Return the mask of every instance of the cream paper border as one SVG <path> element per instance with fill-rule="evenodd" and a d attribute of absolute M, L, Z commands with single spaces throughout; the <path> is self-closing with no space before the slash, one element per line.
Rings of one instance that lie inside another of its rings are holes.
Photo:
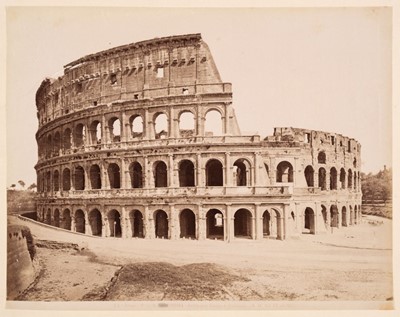
<path fill-rule="evenodd" d="M 210 302 L 209 308 L 204 307 L 205 302 L 164 302 L 160 306 L 158 302 L 142 302 L 143 305 L 130 302 L 54 302 L 50 303 L 40 302 L 6 302 L 6 255 L 5 237 L 6 227 L 6 181 L 4 176 L 0 178 L 0 182 L 2 190 L 1 201 L 2 210 L 1 233 L 1 243 L 3 254 L 1 265 L 2 272 L 1 276 L 2 284 L 0 291 L 2 303 L 0 310 L 0 316 L 52 316 L 56 314 L 60 316 L 105 316 L 116 315 L 131 316 L 135 315 L 146 316 L 160 315 L 167 316 L 202 316 L 207 315 L 230 316 L 257 316 L 261 315 L 276 316 L 339 316 L 399 316 L 400 310 L 398 301 L 399 291 L 399 221 L 400 217 L 396 213 L 399 206 L 399 136 L 400 130 L 399 91 L 400 83 L 399 76 L 400 72 L 399 1 L 395 0 L 351 0 L 345 1 L 325 0 L 285 0 L 257 1 L 253 0 L 245 1 L 177 1 L 131 1 L 127 0 L 103 1 L 90 1 L 64 0 L 55 2 L 49 1 L 1 1 L 0 30 L 1 47 L 0 52 L 1 62 L 0 66 L 1 82 L 0 149 L 6 149 L 6 118 L 5 114 L 6 96 L 6 22 L 5 7 L 10 6 L 72 6 L 153 7 L 157 8 L 168 7 L 178 7 L 187 8 L 200 7 L 204 8 L 231 7 L 288 7 L 392 7 L 393 18 L 392 31 L 392 57 L 393 61 L 392 70 L 392 104 L 393 144 L 392 148 L 393 186 L 393 243 L 394 309 L 389 308 L 386 302 L 343 302 L 339 301 L 323 302 L 268 302 L 264 305 L 259 302 Z M 0 156 L 1 175 L 6 175 L 6 151 L 2 150 Z M 362 304 L 368 310 L 361 310 L 353 311 Z"/>

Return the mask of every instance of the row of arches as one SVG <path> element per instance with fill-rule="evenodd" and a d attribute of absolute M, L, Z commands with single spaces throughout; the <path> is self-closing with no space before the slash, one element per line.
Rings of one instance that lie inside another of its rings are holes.
<path fill-rule="evenodd" d="M 329 171 L 329 177 L 327 174 L 327 170 L 323 167 L 318 168 L 318 182 L 316 186 L 315 173 L 314 169 L 310 164 L 305 168 L 304 173 L 307 185 L 309 187 L 318 187 L 322 190 L 328 190 L 347 189 L 345 188 L 357 190 L 360 186 L 361 179 L 360 177 L 360 173 L 355 171 L 353 172 L 351 168 L 346 172 L 344 168 L 340 168 L 340 172 L 339 176 L 336 167 L 331 167 Z"/>
<path fill-rule="evenodd" d="M 73 214 L 68 207 L 61 212 L 57 207 L 54 211 L 48 209 L 41 214 L 40 217 L 44 223 L 68 230 L 96 236 L 109 237 L 128 237 L 139 238 L 152 237 L 166 239 L 170 238 L 170 220 L 166 211 L 159 209 L 155 210 L 152 214 L 152 219 L 146 221 L 141 211 L 134 209 L 128 213 L 128 217 L 124 220 L 120 212 L 114 208 L 105 213 L 100 212 L 98 208 L 93 208 L 87 213 L 81 209 L 77 209 Z M 207 211 L 205 218 L 205 237 L 209 239 L 220 240 L 226 239 L 226 218 L 221 210 L 213 208 Z M 253 217 L 252 212 L 244 208 L 240 208 L 234 212 L 233 221 L 233 237 L 253 239 L 254 235 Z M 198 239 L 199 237 L 198 229 L 199 223 L 198 218 L 194 212 L 188 208 L 184 208 L 179 213 L 179 238 Z M 280 239 L 282 236 L 282 220 L 280 212 L 272 208 L 264 211 L 262 215 L 262 222 L 263 237 Z M 154 230 L 152 234 L 149 230 Z M 151 226 L 149 222 L 153 222 Z"/>
<path fill-rule="evenodd" d="M 127 131 L 118 116 L 113 116 L 106 120 L 102 120 L 102 118 L 94 119 L 90 124 L 79 123 L 75 124 L 72 128 L 68 127 L 61 131 L 51 132 L 41 137 L 39 141 L 39 155 L 47 157 L 57 156 L 73 148 L 80 148 L 86 145 L 96 145 L 106 143 L 121 142 L 124 135 L 127 141 L 142 138 L 148 138 L 161 139 L 171 137 L 191 137 L 197 135 L 196 122 L 195 114 L 189 110 L 182 110 L 178 116 L 178 135 L 171 135 L 168 114 L 165 112 L 157 112 L 153 116 L 148 128 L 142 114 L 133 114 L 128 119 Z M 223 135 L 223 123 L 221 110 L 212 108 L 207 111 L 204 116 L 205 136 L 219 135 Z"/>
<path fill-rule="evenodd" d="M 326 164 L 326 155 L 325 151 L 321 151 L 318 153 L 317 160 L 318 164 Z M 353 167 L 356 168 L 357 168 L 357 160 L 354 156 L 353 162 L 351 163 L 353 163 Z"/>

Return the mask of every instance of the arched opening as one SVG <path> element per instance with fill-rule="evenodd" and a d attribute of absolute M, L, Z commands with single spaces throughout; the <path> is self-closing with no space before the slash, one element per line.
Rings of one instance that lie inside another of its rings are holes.
<path fill-rule="evenodd" d="M 211 110 L 206 113 L 205 118 L 205 136 L 218 136 L 223 135 L 222 117 L 219 111 L 215 110 Z"/>
<path fill-rule="evenodd" d="M 166 212 L 162 210 L 157 210 L 154 217 L 155 221 L 155 232 L 156 238 L 159 238 L 168 239 L 168 229 L 169 231 L 168 224 L 168 217 Z"/>
<path fill-rule="evenodd" d="M 314 211 L 310 208 L 306 208 L 304 215 L 304 228 L 303 233 L 306 233 L 315 234 L 315 222 Z"/>
<path fill-rule="evenodd" d="M 85 174 L 84 170 L 82 166 L 76 166 L 74 172 L 74 186 L 75 190 L 84 190 L 85 188 Z"/>
<path fill-rule="evenodd" d="M 54 143 L 53 148 L 54 152 L 53 150 L 54 155 L 58 156 L 60 153 L 61 144 L 61 140 L 60 133 L 58 132 L 56 132 L 54 136 Z"/>
<path fill-rule="evenodd" d="M 279 163 L 277 167 L 277 173 L 276 182 L 282 183 L 286 183 L 293 182 L 293 169 L 292 165 L 288 162 L 287 161 L 283 161 Z"/>
<path fill-rule="evenodd" d="M 89 223 L 91 228 L 92 234 L 92 235 L 97 236 L 102 236 L 102 217 L 100 211 L 97 209 L 93 209 L 89 214 Z"/>
<path fill-rule="evenodd" d="M 216 209 L 211 209 L 207 212 L 206 217 L 206 237 L 210 239 L 219 239 L 223 240 L 224 238 L 224 220 L 222 212 Z"/>
<path fill-rule="evenodd" d="M 63 148 L 64 150 L 68 150 L 71 149 L 72 143 L 72 139 L 71 141 L 72 134 L 71 129 L 67 128 L 68 129 L 64 130 L 63 139 Z"/>
<path fill-rule="evenodd" d="M 134 188 L 142 188 L 143 186 L 143 175 L 142 168 L 141 164 L 137 162 L 132 162 L 129 167 L 129 171 L 131 183 L 131 187 Z"/>
<path fill-rule="evenodd" d="M 357 160 L 358 159 L 354 158 L 353 163 L 353 167 L 356 168 L 357 166 Z"/>
<path fill-rule="evenodd" d="M 158 139 L 163 139 L 168 137 L 168 119 L 166 114 L 164 113 L 159 113 L 154 116 L 154 124 L 155 138 Z"/>
<path fill-rule="evenodd" d="M 324 205 L 321 205 L 321 212 L 322 214 L 325 227 L 326 229 L 328 226 L 327 210 L 326 207 Z"/>
<path fill-rule="evenodd" d="M 246 209 L 240 209 L 235 212 L 234 217 L 234 236 L 237 237 L 243 237 L 251 239 L 252 237 L 252 215 L 250 211 Z"/>
<path fill-rule="evenodd" d="M 189 160 L 183 160 L 179 162 L 179 186 L 182 187 L 191 187 L 195 186 L 195 185 L 194 164 Z"/>
<path fill-rule="evenodd" d="M 53 190 L 56 192 L 60 191 L 59 190 L 60 181 L 59 176 L 59 171 L 57 170 L 55 170 L 53 176 Z"/>
<path fill-rule="evenodd" d="M 141 116 L 139 115 L 132 115 L 129 120 L 131 129 L 131 134 L 132 138 L 141 138 L 143 135 L 143 120 Z"/>
<path fill-rule="evenodd" d="M 326 164 L 326 156 L 325 152 L 322 151 L 318 153 L 318 155 L 317 159 L 319 164 Z"/>
<path fill-rule="evenodd" d="M 74 143 L 75 147 L 80 147 L 84 146 L 86 130 L 85 132 L 85 126 L 81 123 L 80 123 L 76 125 L 74 133 Z"/>
<path fill-rule="evenodd" d="M 354 223 L 354 214 L 352 206 L 349 206 L 350 215 L 349 219 L 350 217 L 349 222 L 350 220 L 350 225 L 353 225 Z"/>
<path fill-rule="evenodd" d="M 353 181 L 354 185 L 354 190 L 357 190 L 357 174 L 354 170 L 354 183 Z"/>
<path fill-rule="evenodd" d="M 263 216 L 263 234 L 264 238 L 272 238 L 279 239 L 282 237 L 281 230 L 281 220 L 280 213 L 276 210 L 271 208 L 271 212 L 267 210 L 264 211 Z"/>
<path fill-rule="evenodd" d="M 188 238 L 195 239 L 196 237 L 196 230 L 195 215 L 192 210 L 188 209 L 184 209 L 180 214 L 179 218 L 180 222 L 180 238 Z"/>
<path fill-rule="evenodd" d="M 348 184 L 347 188 L 350 190 L 351 190 L 353 186 L 352 182 L 353 176 L 352 170 L 350 168 L 348 171 Z"/>
<path fill-rule="evenodd" d="M 341 189 L 345 189 L 346 183 L 346 173 L 344 169 L 345 168 L 341 168 L 340 173 L 340 183 Z"/>
<path fill-rule="evenodd" d="M 168 185 L 168 181 L 167 168 L 166 164 L 162 161 L 158 161 L 154 163 L 153 167 L 154 179 L 155 187 L 167 187 Z"/>
<path fill-rule="evenodd" d="M 75 231 L 81 233 L 85 233 L 85 219 L 84 212 L 80 209 L 75 212 Z"/>
<path fill-rule="evenodd" d="M 342 216 L 341 214 L 342 221 L 342 225 L 343 227 L 347 226 L 347 211 L 345 206 L 343 206 L 342 209 Z"/>
<path fill-rule="evenodd" d="M 65 168 L 63 171 L 62 187 L 63 191 L 69 191 L 71 189 L 70 170 L 71 169 Z"/>
<path fill-rule="evenodd" d="M 51 225 L 51 211 L 49 208 L 46 213 L 45 219 L 45 223 L 49 225 Z"/>
<path fill-rule="evenodd" d="M 193 113 L 186 111 L 187 112 L 182 112 L 179 117 L 179 131 L 180 137 L 186 138 L 195 136 L 195 122 Z"/>
<path fill-rule="evenodd" d="M 93 122 L 92 123 L 90 126 L 90 131 L 91 141 L 93 145 L 100 144 L 101 144 L 102 134 L 101 125 L 100 121 L 97 120 Z"/>
<path fill-rule="evenodd" d="M 234 166 L 234 177 L 236 185 L 237 186 L 248 186 L 249 175 L 250 169 L 250 165 L 248 161 L 243 159 L 240 159 L 235 161 Z"/>
<path fill-rule="evenodd" d="M 144 238 L 143 225 L 143 218 L 142 213 L 138 210 L 132 210 L 129 215 L 129 217 L 131 228 L 132 237 L 140 238 Z"/>
<path fill-rule="evenodd" d="M 107 217 L 109 226 L 110 237 L 122 237 L 122 233 L 121 222 L 120 213 L 116 210 L 110 210 L 108 213 Z"/>
<path fill-rule="evenodd" d="M 332 205 L 330 208 L 330 215 L 331 223 L 331 227 L 339 227 L 339 217 L 338 210 L 336 205 Z"/>
<path fill-rule="evenodd" d="M 206 186 L 223 186 L 223 170 L 222 163 L 219 161 L 215 159 L 210 159 L 206 164 Z"/>
<path fill-rule="evenodd" d="M 54 214 L 54 226 L 56 227 L 60 227 L 60 213 L 59 209 L 55 209 Z"/>
<path fill-rule="evenodd" d="M 69 209 L 65 209 L 63 212 L 63 216 L 62 227 L 63 228 L 67 230 L 71 230 L 71 214 Z"/>
<path fill-rule="evenodd" d="M 357 205 L 354 207 L 354 224 L 357 224 L 359 221 L 359 216 L 358 212 Z"/>
<path fill-rule="evenodd" d="M 322 189 L 320 190 L 326 190 L 326 171 L 325 169 L 321 167 L 318 172 L 318 187 Z"/>
<path fill-rule="evenodd" d="M 337 190 L 337 171 L 335 167 L 332 167 L 330 170 L 330 190 Z"/>
<path fill-rule="evenodd" d="M 46 155 L 47 157 L 51 157 L 52 155 L 53 149 L 53 145 L 52 136 L 50 133 L 47 137 L 46 150 Z"/>
<path fill-rule="evenodd" d="M 46 173 L 46 191 L 49 192 L 51 191 L 51 173 L 52 172 L 48 171 Z"/>
<path fill-rule="evenodd" d="M 120 169 L 117 163 L 110 163 L 108 167 L 108 173 L 110 188 L 112 189 L 116 189 L 121 188 L 120 179 Z"/>
<path fill-rule="evenodd" d="M 314 170 L 312 166 L 308 165 L 305 169 L 304 173 L 305 175 L 306 182 L 308 187 L 314 187 Z"/>
<path fill-rule="evenodd" d="M 116 117 L 112 117 L 114 118 L 109 119 L 108 124 L 110 138 L 111 142 L 120 142 L 121 140 L 121 125 L 120 120 Z"/>
<path fill-rule="evenodd" d="M 94 189 L 101 189 L 101 174 L 100 167 L 96 164 L 95 164 L 90 167 L 90 176 L 91 188 Z"/>

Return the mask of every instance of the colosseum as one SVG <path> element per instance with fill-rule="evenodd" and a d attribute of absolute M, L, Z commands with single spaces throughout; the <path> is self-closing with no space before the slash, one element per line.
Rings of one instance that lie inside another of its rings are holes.
<path fill-rule="evenodd" d="M 215 239 L 229 241 L 239 238 L 259 240 L 269 238 L 284 240 L 304 234 L 318 234 L 334 232 L 333 228 L 355 225 L 361 220 L 360 144 L 354 139 L 333 133 L 288 127 L 274 128 L 273 135 L 265 137 L 241 134 L 232 103 L 232 85 L 222 81 L 210 51 L 199 33 L 153 39 L 117 47 L 83 57 L 66 65 L 62 77 L 44 79 L 36 94 L 37 114 L 39 125 L 36 135 L 39 159 L 36 165 L 38 189 L 37 219 L 46 224 L 84 234 L 105 237 L 162 239 Z M 218 117 L 218 130 L 209 124 L 211 116 Z M 190 126 L 183 126 L 182 121 L 189 122 Z"/>

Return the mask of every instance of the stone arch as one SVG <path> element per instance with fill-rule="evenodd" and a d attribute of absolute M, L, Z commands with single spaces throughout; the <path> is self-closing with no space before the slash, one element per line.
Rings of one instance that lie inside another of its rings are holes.
<path fill-rule="evenodd" d="M 54 135 L 53 147 L 53 151 L 54 155 L 58 156 L 60 154 L 61 144 L 61 138 L 60 133 L 58 130 Z"/>
<path fill-rule="evenodd" d="M 45 216 L 45 223 L 49 225 L 51 225 L 51 209 L 49 208 L 46 213 Z"/>
<path fill-rule="evenodd" d="M 166 113 L 162 112 L 158 112 L 153 116 L 154 128 L 154 134 L 156 139 L 161 139 L 168 138 L 169 134 L 168 129 L 168 117 Z"/>
<path fill-rule="evenodd" d="M 318 155 L 317 159 L 319 164 L 326 164 L 326 155 L 324 151 L 320 151 L 318 154 Z"/>
<path fill-rule="evenodd" d="M 153 169 L 154 181 L 155 187 L 167 187 L 168 185 L 168 175 L 167 166 L 165 162 L 161 161 L 156 161 L 153 165 Z"/>
<path fill-rule="evenodd" d="M 219 109 L 211 108 L 212 109 L 208 109 L 204 116 L 205 118 L 205 136 L 218 136 L 223 135 L 223 124 L 222 115 Z"/>
<path fill-rule="evenodd" d="M 52 136 L 50 133 L 47 137 L 46 146 L 46 157 L 51 157 L 53 152 L 53 145 Z"/>
<path fill-rule="evenodd" d="M 115 163 L 110 163 L 107 168 L 109 181 L 110 187 L 112 189 L 117 189 L 121 188 L 120 169 L 119 165 Z"/>
<path fill-rule="evenodd" d="M 141 164 L 138 162 L 132 162 L 129 167 L 129 171 L 131 183 L 131 187 L 134 188 L 142 188 L 143 186 L 143 170 Z"/>
<path fill-rule="evenodd" d="M 91 143 L 94 145 L 97 144 L 101 144 L 102 136 L 102 131 L 101 122 L 98 120 L 96 120 L 91 123 L 90 128 Z"/>
<path fill-rule="evenodd" d="M 221 162 L 219 160 L 215 159 L 212 159 L 208 160 L 205 166 L 206 174 L 206 186 L 223 186 L 223 166 Z"/>
<path fill-rule="evenodd" d="M 132 115 L 129 119 L 131 134 L 132 138 L 139 138 L 143 137 L 143 133 L 144 129 L 143 120 L 142 116 L 138 114 L 134 114 L 136 115 Z"/>
<path fill-rule="evenodd" d="M 55 170 L 53 174 L 53 190 L 56 192 L 58 192 L 60 188 L 60 182 L 59 171 L 57 170 Z"/>
<path fill-rule="evenodd" d="M 81 209 L 77 209 L 74 214 L 75 224 L 75 231 L 81 233 L 85 233 L 85 214 L 83 210 Z"/>
<path fill-rule="evenodd" d="M 303 233 L 306 233 L 315 234 L 315 214 L 312 208 L 308 207 L 305 209 L 304 216 L 304 226 L 305 232 L 303 229 Z"/>
<path fill-rule="evenodd" d="M 114 116 L 115 117 L 111 117 L 108 121 L 108 127 L 110 139 L 111 142 L 120 142 L 121 140 L 121 122 L 119 118 Z"/>
<path fill-rule="evenodd" d="M 51 191 L 51 173 L 52 172 L 48 171 L 46 173 L 46 191 L 49 192 Z"/>
<path fill-rule="evenodd" d="M 312 166 L 310 165 L 309 165 L 305 168 L 304 173 L 306 181 L 308 187 L 314 187 L 314 170 Z"/>
<path fill-rule="evenodd" d="M 353 167 L 356 168 L 357 166 L 357 161 L 356 157 L 354 157 L 353 162 Z"/>
<path fill-rule="evenodd" d="M 223 214 L 220 210 L 216 209 L 211 209 L 207 212 L 206 217 L 206 237 L 210 239 L 219 239 L 223 240 L 224 238 L 224 218 Z"/>
<path fill-rule="evenodd" d="M 345 188 L 346 184 L 346 173 L 344 168 L 341 168 L 340 173 L 340 179 L 341 189 L 345 189 L 346 187 Z"/>
<path fill-rule="evenodd" d="M 180 137 L 191 137 L 195 136 L 195 117 L 193 113 L 189 110 L 185 110 L 181 112 L 178 114 L 179 132 Z"/>
<path fill-rule="evenodd" d="M 331 205 L 330 210 L 330 216 L 331 222 L 330 220 L 331 226 L 332 227 L 339 227 L 339 215 L 338 210 L 336 205 Z"/>
<path fill-rule="evenodd" d="M 77 147 L 83 147 L 85 143 L 86 128 L 85 128 L 84 124 L 80 123 L 79 123 L 75 126 L 74 133 L 74 146 Z"/>
<path fill-rule="evenodd" d="M 347 211 L 345 206 L 342 207 L 341 216 L 341 224 L 343 227 L 347 226 Z"/>
<path fill-rule="evenodd" d="M 318 172 L 318 187 L 322 189 L 320 190 L 326 190 L 326 172 L 325 168 L 321 167 Z"/>
<path fill-rule="evenodd" d="M 337 190 L 337 171 L 335 167 L 332 167 L 330 170 L 330 190 Z"/>
<path fill-rule="evenodd" d="M 237 237 L 245 237 L 251 239 L 252 237 L 252 214 L 249 210 L 242 208 L 238 210 L 237 210 L 234 215 L 234 236 Z"/>
<path fill-rule="evenodd" d="M 189 160 L 181 160 L 179 163 L 178 167 L 179 171 L 179 186 L 182 187 L 194 187 L 195 185 L 195 170 L 193 162 Z"/>
<path fill-rule="evenodd" d="M 71 230 L 71 213 L 69 209 L 67 208 L 68 209 L 64 209 L 62 219 L 63 217 L 62 224 L 62 228 L 67 230 Z"/>
<path fill-rule="evenodd" d="M 326 228 L 328 228 L 328 219 L 327 210 L 325 206 L 326 205 L 321 205 L 321 214 L 322 214 L 325 227 Z"/>
<path fill-rule="evenodd" d="M 196 237 L 196 218 L 194 212 L 190 209 L 183 209 L 180 213 L 179 217 L 180 229 L 180 238 L 188 238 L 195 239 Z"/>
<path fill-rule="evenodd" d="M 54 226 L 56 227 L 60 227 L 60 213 L 59 209 L 55 209 L 54 212 L 54 217 L 53 215 L 54 222 Z"/>
<path fill-rule="evenodd" d="M 70 170 L 69 168 L 65 168 L 63 171 L 62 182 L 62 190 L 65 191 L 69 191 L 71 188 L 71 175 Z"/>
<path fill-rule="evenodd" d="M 85 172 L 83 167 L 79 165 L 74 168 L 74 189 L 77 190 L 84 190 L 85 188 Z"/>
<path fill-rule="evenodd" d="M 136 210 L 131 210 L 129 214 L 129 218 L 131 231 L 131 236 L 133 237 L 140 238 L 144 238 L 144 234 L 143 217 L 142 213 L 138 210 L 134 209 Z"/>
<path fill-rule="evenodd" d="M 122 237 L 121 214 L 116 209 L 112 209 L 107 213 L 107 217 L 109 228 L 109 236 L 112 237 Z"/>
<path fill-rule="evenodd" d="M 250 180 L 250 172 L 251 166 L 248 160 L 242 158 L 237 160 L 233 163 L 234 169 L 234 173 L 235 185 L 238 186 L 249 186 Z"/>
<path fill-rule="evenodd" d="M 102 188 L 101 177 L 101 170 L 99 166 L 100 165 L 94 164 L 90 167 L 90 176 L 91 188 L 94 189 L 100 189 Z"/>
<path fill-rule="evenodd" d="M 169 228 L 168 217 L 167 213 L 163 210 L 159 209 L 154 212 L 155 228 L 155 234 L 156 238 L 159 238 L 168 239 L 169 235 Z"/>
<path fill-rule="evenodd" d="M 67 128 L 64 130 L 63 137 L 63 149 L 66 150 L 70 150 L 72 146 L 72 134 L 71 129 Z"/>
<path fill-rule="evenodd" d="M 276 182 L 281 183 L 286 183 L 293 182 L 293 169 L 292 164 L 287 161 L 281 161 L 277 166 L 277 172 Z"/>
<path fill-rule="evenodd" d="M 352 182 L 353 176 L 352 170 L 350 168 L 348 171 L 348 182 L 347 186 L 348 184 L 347 188 L 350 190 L 351 190 L 353 186 Z"/>
<path fill-rule="evenodd" d="M 88 219 L 89 217 L 89 222 L 92 233 L 92 235 L 97 236 L 102 236 L 102 230 L 103 224 L 101 212 L 97 209 L 95 208 L 90 211 L 89 214 Z"/>
<path fill-rule="evenodd" d="M 264 211 L 263 216 L 263 234 L 264 238 L 270 238 L 281 239 L 282 235 L 281 217 L 279 211 L 275 209 L 272 209 L 268 210 L 268 209 Z"/>

